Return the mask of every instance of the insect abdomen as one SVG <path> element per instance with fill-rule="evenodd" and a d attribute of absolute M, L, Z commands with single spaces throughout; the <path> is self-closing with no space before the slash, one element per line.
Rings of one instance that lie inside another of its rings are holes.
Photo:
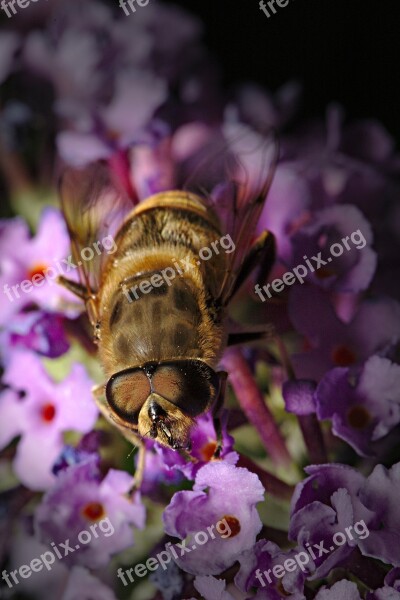
<path fill-rule="evenodd" d="M 174 358 L 201 358 L 213 366 L 219 355 L 222 343 L 222 330 L 220 324 L 214 323 L 209 311 L 210 299 L 216 294 L 225 266 L 224 254 L 217 254 L 207 261 L 202 261 L 198 253 L 221 236 L 214 220 L 196 208 L 182 205 L 182 198 L 177 194 L 177 201 L 172 207 L 165 204 L 160 207 L 152 197 L 130 215 L 116 236 L 117 250 L 107 265 L 104 273 L 101 297 L 101 337 L 100 352 L 106 370 L 114 371 L 151 360 L 159 361 Z"/>

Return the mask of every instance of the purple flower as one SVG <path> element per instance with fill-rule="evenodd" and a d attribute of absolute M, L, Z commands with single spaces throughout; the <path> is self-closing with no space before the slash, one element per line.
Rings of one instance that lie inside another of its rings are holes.
<path fill-rule="evenodd" d="M 384 586 L 372 592 L 367 593 L 366 598 L 368 600 L 400 600 L 400 568 L 393 568 L 386 576 L 384 582 Z"/>
<path fill-rule="evenodd" d="M 360 455 L 367 456 L 373 455 L 377 451 L 376 443 L 389 433 L 400 421 L 400 366 L 393 363 L 388 359 L 373 355 L 358 372 L 351 369 L 337 368 L 327 373 L 318 386 L 314 396 L 317 409 L 317 415 L 319 419 L 331 419 L 333 433 L 350 444 Z"/>
<path fill-rule="evenodd" d="M 190 538 L 187 544 L 190 552 L 176 558 L 177 564 L 185 571 L 196 574 L 218 574 L 233 564 L 241 552 L 253 546 L 257 535 L 262 525 L 255 505 L 263 500 L 264 489 L 256 475 L 242 468 L 238 468 L 226 462 L 215 461 L 201 468 L 197 474 L 193 490 L 176 492 L 164 513 L 164 523 L 166 532 L 170 535 L 182 539 Z"/>
<path fill-rule="evenodd" d="M 370 527 L 370 533 L 368 537 L 360 542 L 360 549 L 364 555 L 371 556 L 398 567 L 400 566 L 400 557 L 398 544 L 400 533 L 400 509 L 398 501 L 400 492 L 400 463 L 397 463 L 388 470 L 382 465 L 377 465 L 360 490 L 360 499 L 367 509 L 374 512 L 377 518 L 375 526 Z"/>
<path fill-rule="evenodd" d="M 385 584 L 396 589 L 396 591 L 400 592 L 400 568 L 394 568 L 389 572 L 385 578 Z"/>
<path fill-rule="evenodd" d="M 300 264 L 304 265 L 306 258 L 310 259 L 315 272 L 309 272 L 308 279 L 320 287 L 337 291 L 356 292 L 366 289 L 372 280 L 375 272 L 377 261 L 377 256 L 370 246 L 373 240 L 372 230 L 370 225 L 359 210 L 354 205 L 342 205 L 325 208 L 315 213 L 307 224 L 303 225 L 291 238 L 292 252 L 290 259 L 290 266 L 295 267 Z M 312 257 L 320 257 L 324 262 L 320 263 Z"/>
<path fill-rule="evenodd" d="M 56 598 L 62 600 L 72 600 L 94 598 L 101 600 L 117 600 L 111 589 L 101 581 L 98 577 L 109 579 L 103 569 L 101 573 L 97 573 L 97 578 L 85 568 L 78 565 L 68 569 L 68 564 L 64 559 L 65 549 L 59 549 L 61 558 L 54 552 L 54 548 L 41 543 L 34 537 L 20 530 L 13 536 L 9 570 L 18 569 L 23 565 L 29 566 L 32 560 L 40 560 L 43 554 L 48 562 L 48 569 L 44 563 L 40 571 L 31 572 L 27 579 L 19 578 L 18 590 L 26 596 L 43 600 L 52 600 Z M 55 560 L 51 562 L 50 552 L 54 554 Z M 14 583 L 12 577 L 10 583 Z"/>
<path fill-rule="evenodd" d="M 75 364 L 68 376 L 61 383 L 54 383 L 47 374 L 39 358 L 30 351 L 13 351 L 2 380 L 12 389 L 4 391 L 0 399 L 0 433 L 1 447 L 5 447 L 16 435 L 21 435 L 14 463 L 14 470 L 21 481 L 34 490 L 47 489 L 56 479 L 52 473 L 52 467 L 63 448 L 63 432 L 73 430 L 84 433 L 90 431 L 96 422 L 98 411 L 91 394 L 92 383 L 82 365 Z"/>
<path fill-rule="evenodd" d="M 130 150 L 130 177 L 133 182 L 137 194 L 140 199 L 144 199 L 156 193 L 176 187 L 175 180 L 175 171 L 174 158 L 172 154 L 172 142 L 168 128 L 159 123 L 155 126 L 153 122 L 153 139 L 145 143 L 137 144 Z"/>
<path fill-rule="evenodd" d="M 60 560 L 55 556 L 54 562 L 50 564 L 48 569 L 44 566 L 37 572 L 31 571 L 31 576 L 26 579 L 19 577 L 18 592 L 32 598 L 40 598 L 43 600 L 53 600 L 61 597 L 69 576 L 67 565 L 64 560 Z M 29 531 L 26 531 L 25 525 L 20 526 L 10 540 L 11 544 L 10 555 L 10 567 L 9 571 L 18 569 L 23 565 L 29 565 L 33 559 L 40 558 L 44 553 L 49 552 L 49 547 L 39 542 L 32 534 L 29 523 Z"/>
<path fill-rule="evenodd" d="M 194 427 L 191 432 L 191 455 L 198 461 L 193 463 L 189 462 L 180 468 L 187 478 L 194 479 L 198 471 L 206 464 L 213 460 L 215 451 L 217 447 L 217 438 L 214 426 L 212 414 L 210 412 L 198 418 Z M 222 450 L 217 460 L 223 460 L 233 465 L 237 463 L 239 456 L 233 449 L 234 443 L 234 439 L 227 431 L 226 413 L 222 418 L 221 430 L 222 436 Z"/>
<path fill-rule="evenodd" d="M 35 238 L 30 237 L 28 227 L 22 219 L 18 218 L 8 221 L 3 221 L 0 225 L 0 285 L 1 289 L 0 300 L 1 324 L 6 324 L 11 316 L 25 306 L 35 304 L 48 311 L 55 311 L 61 308 L 63 302 L 71 302 L 75 299 L 72 295 L 54 281 L 58 275 L 64 274 L 70 277 L 69 269 L 62 262 L 69 254 L 70 242 L 65 223 L 59 210 L 49 207 L 43 211 Z M 52 269 L 48 274 L 48 279 L 44 278 L 45 272 L 48 267 Z M 72 317 L 78 311 L 69 309 Z"/>
<path fill-rule="evenodd" d="M 370 202 L 379 203 L 379 198 L 376 194 L 377 190 L 387 183 L 387 177 L 382 176 L 382 166 L 391 167 L 396 164 L 396 158 L 393 154 L 394 144 L 392 138 L 379 122 L 368 120 L 357 121 L 344 125 L 345 114 L 341 106 L 331 104 L 327 109 L 326 121 L 315 120 L 300 129 L 296 137 L 283 140 L 283 147 L 290 156 L 295 155 L 299 157 L 299 166 L 309 182 L 313 191 L 314 201 L 317 207 L 327 206 L 334 201 L 342 203 L 353 203 L 365 209 Z"/>
<path fill-rule="evenodd" d="M 393 152 L 394 144 L 392 138 L 379 123 L 372 121 L 359 121 L 344 127 L 344 115 L 340 107 L 329 107 L 326 124 L 315 122 L 299 131 L 295 137 L 282 138 L 282 157 L 292 169 L 298 173 L 308 191 L 313 211 L 320 211 L 329 208 L 339 209 L 343 206 L 358 208 L 374 227 L 374 247 L 379 259 L 379 267 L 375 272 L 374 287 L 377 292 L 392 295 L 396 292 L 398 298 L 398 288 L 396 280 L 394 257 L 398 251 L 398 186 L 395 177 L 390 176 L 398 171 L 399 159 Z M 347 251 L 342 257 L 329 265 L 329 270 L 323 270 L 319 274 L 328 278 L 318 283 L 324 287 L 338 286 L 332 274 L 332 268 L 344 267 L 343 258 L 350 258 Z M 364 253 L 360 251 L 366 267 L 368 262 Z M 307 244 L 307 240 L 303 237 L 298 241 Z M 352 286 L 356 283 L 351 272 Z M 318 212 L 310 220 L 311 224 L 315 216 L 319 219 Z M 382 198 L 384 198 L 384 211 L 382 211 Z"/>
<path fill-rule="evenodd" d="M 316 410 L 314 396 L 316 386 L 315 382 L 308 380 L 288 380 L 283 387 L 282 392 L 285 403 L 285 407 L 287 411 L 300 416 L 304 416 L 316 413 Z"/>
<path fill-rule="evenodd" d="M 316 596 L 316 600 L 362 600 L 356 584 L 344 579 L 337 582 L 329 588 L 325 587 L 321 588 L 318 592 Z"/>
<path fill-rule="evenodd" d="M 277 168 L 265 207 L 259 221 L 257 229 L 259 233 L 266 229 L 270 230 L 276 237 L 277 245 L 277 252 L 280 259 L 287 263 L 290 259 L 292 251 L 291 237 L 302 225 L 310 219 L 311 195 L 306 181 L 297 172 L 296 168 L 290 164 L 280 164 Z"/>
<path fill-rule="evenodd" d="M 238 461 L 239 455 L 233 451 L 234 438 L 227 433 L 226 418 L 222 417 L 222 450 L 218 459 L 214 459 L 214 454 L 217 447 L 217 442 L 212 413 L 207 413 L 197 419 L 190 436 L 192 462 L 187 460 L 175 451 L 147 439 L 146 444 L 147 449 L 146 458 L 146 463 L 141 491 L 145 494 L 157 495 L 159 484 L 172 485 L 179 483 L 182 479 L 182 474 L 190 480 L 194 480 L 198 471 L 205 465 L 213 460 L 223 460 L 234 465 Z"/>
<path fill-rule="evenodd" d="M 185 583 L 186 574 L 182 572 L 175 562 L 169 562 L 166 566 L 166 568 L 158 569 L 149 575 L 149 579 L 152 583 L 162 594 L 163 600 L 174 600 L 179 597 L 181 597 Z"/>
<path fill-rule="evenodd" d="M 145 440 L 146 447 L 145 466 L 142 483 L 140 488 L 142 493 L 156 499 L 159 494 L 161 485 L 174 485 L 178 484 L 182 481 L 183 477 L 177 467 L 185 465 L 185 459 L 178 453 L 166 447 L 163 447 L 151 440 Z"/>
<path fill-rule="evenodd" d="M 207 97 L 207 89 L 212 89 L 211 97 L 215 95 L 211 85 L 208 65 L 198 41 L 201 33 L 201 24 L 186 12 L 174 7 L 150 6 L 132 19 L 121 18 L 114 19 L 109 9 L 97 2 L 88 1 L 83 9 L 76 1 L 71 0 L 70 4 L 55 8 L 44 30 L 30 33 L 25 42 L 23 54 L 24 65 L 47 79 L 53 84 L 56 98 L 54 109 L 63 119 L 64 130 L 57 135 L 58 148 L 62 157 L 71 164 L 79 166 L 98 159 L 108 158 L 142 140 L 144 131 L 158 112 L 164 121 L 185 120 L 186 113 L 204 110 L 202 103 Z M 172 101 L 168 102 L 168 83 L 174 87 L 176 107 Z"/>
<path fill-rule="evenodd" d="M 343 133 L 341 144 L 341 150 L 347 154 L 361 159 L 371 163 L 381 164 L 386 162 L 392 157 L 395 146 L 394 141 L 382 124 L 374 120 L 361 120 L 356 121 L 349 125 Z"/>
<path fill-rule="evenodd" d="M 71 467 L 60 474 L 53 488 L 46 493 L 35 514 L 35 529 L 42 542 L 59 544 L 69 540 L 74 551 L 63 559 L 70 564 L 77 564 L 95 568 L 107 565 L 112 555 L 131 546 L 134 540 L 132 525 L 143 529 L 145 521 L 145 510 L 141 502 L 139 493 L 130 499 L 128 494 L 133 482 L 131 474 L 111 469 L 102 481 L 97 464 L 97 457 L 92 456 L 85 461 Z"/>
<path fill-rule="evenodd" d="M 211 127 L 200 122 L 190 122 L 179 127 L 172 134 L 170 126 L 165 123 L 158 121 L 153 123 L 144 140 L 133 147 L 130 151 L 130 164 L 131 178 L 134 182 L 134 186 L 140 199 L 144 199 L 151 195 L 166 190 L 181 188 L 196 170 L 204 159 L 203 151 L 216 135 L 216 130 Z"/>
<path fill-rule="evenodd" d="M 306 480 L 297 486 L 292 502 L 292 513 L 289 536 L 299 543 L 318 550 L 316 562 L 317 568 L 311 579 L 326 576 L 334 566 L 343 566 L 351 569 L 351 556 L 353 551 L 369 557 L 376 558 L 389 564 L 400 566 L 398 547 L 398 539 L 400 531 L 400 514 L 397 500 L 400 487 L 400 462 L 388 470 L 379 464 L 367 479 L 353 469 L 340 465 L 309 466 L 306 470 L 310 475 Z M 361 561 L 359 554 L 354 554 L 359 567 Z M 389 585 L 396 586 L 395 573 Z M 322 557 L 320 553 L 321 541 L 325 545 Z"/>
<path fill-rule="evenodd" d="M 248 592 L 254 587 L 261 589 L 265 588 L 268 593 L 265 597 L 274 600 L 279 600 L 283 595 L 289 596 L 294 600 L 304 600 L 304 583 L 306 579 L 315 569 L 315 565 L 312 559 L 305 551 L 303 547 L 283 552 L 276 544 L 261 539 L 252 549 L 246 551 L 239 557 L 240 569 L 235 578 L 236 585 L 241 589 Z M 297 562 L 296 558 L 300 553 L 309 558 L 307 563 L 302 556 Z M 264 597 L 261 593 L 260 598 Z"/>
<path fill-rule="evenodd" d="M 13 66 L 14 55 L 20 43 L 19 38 L 14 32 L 2 30 L 0 38 L 0 83 L 2 83 L 6 78 L 11 71 Z"/>
<path fill-rule="evenodd" d="M 69 445 L 65 445 L 62 451 L 52 469 L 53 473 L 58 476 L 59 473 L 66 470 L 70 467 L 86 461 L 94 455 L 98 457 L 98 454 L 101 442 L 102 432 L 98 430 L 94 430 L 84 435 L 81 439 L 76 447 L 73 447 Z"/>
<path fill-rule="evenodd" d="M 329 573 L 331 569 L 341 564 L 350 557 L 356 547 L 362 548 L 363 544 L 369 535 L 369 530 L 377 523 L 377 515 L 363 504 L 360 499 L 360 492 L 365 481 L 364 477 L 357 471 L 347 466 L 337 464 L 310 466 L 305 469 L 310 476 L 297 486 L 292 500 L 289 538 L 297 541 L 298 546 L 307 548 L 315 563 L 316 569 L 311 579 L 323 577 Z"/>
<path fill-rule="evenodd" d="M 118 600 L 112 590 L 98 579 L 92 575 L 88 570 L 79 566 L 77 566 L 72 569 L 69 577 L 67 586 L 61 600 L 77 600 L 77 598 L 89 598 L 94 597 L 98 600 Z"/>
<path fill-rule="evenodd" d="M 24 348 L 35 351 L 37 353 L 50 358 L 57 358 L 68 351 L 69 345 L 63 324 L 63 319 L 60 315 L 38 311 L 30 311 L 28 312 L 22 312 L 14 316 L 9 320 L 5 329 L 0 334 L 0 347 L 2 356 L 6 356 L 11 348 Z"/>
<path fill-rule="evenodd" d="M 226 581 L 210 576 L 197 576 L 194 581 L 194 586 L 204 600 L 234 600 L 234 597 L 226 591 Z"/>
<path fill-rule="evenodd" d="M 82 107 L 91 106 L 108 92 L 105 88 L 108 82 L 109 69 L 101 69 L 101 63 L 111 59 L 104 50 L 104 42 L 109 36 L 108 32 L 112 21 L 111 11 L 99 2 L 89 0 L 85 5 L 81 5 L 75 0 L 68 4 L 62 4 L 54 7 L 45 29 L 33 31 L 26 36 L 23 52 L 24 65 L 30 70 L 53 83 L 57 99 L 56 110 L 63 116 L 82 116 Z"/>
<path fill-rule="evenodd" d="M 79 130 L 62 132 L 58 137 L 58 146 L 60 154 L 67 162 L 76 166 L 81 166 L 89 162 L 109 157 L 114 153 L 127 147 L 140 140 L 140 132 L 148 124 L 156 109 L 166 100 L 166 88 L 163 81 L 146 72 L 134 71 L 128 74 L 124 73 L 117 81 L 115 94 L 110 104 L 102 109 L 95 117 L 89 125 L 85 122 L 84 127 Z M 132 112 L 132 107 L 136 108 Z"/>
<path fill-rule="evenodd" d="M 289 315 L 296 330 L 305 337 L 304 345 L 308 348 L 304 352 L 293 354 L 291 358 L 297 378 L 319 380 L 326 372 L 334 367 L 347 367 L 362 363 L 373 354 L 385 352 L 400 339 L 400 306 L 396 301 L 389 299 L 369 299 L 364 301 L 355 309 L 350 308 L 352 314 L 346 321 L 338 317 L 328 294 L 314 287 L 305 285 L 291 290 L 289 302 Z"/>
<path fill-rule="evenodd" d="M 237 94 L 236 105 L 227 108 L 232 112 L 235 111 L 241 119 L 243 121 L 251 124 L 257 128 L 261 126 L 264 130 L 270 127 L 277 128 L 281 128 L 290 120 L 297 110 L 300 100 L 302 90 L 299 84 L 293 80 L 280 87 L 274 95 L 267 93 L 261 88 L 254 84 L 248 84 L 239 89 Z"/>
<path fill-rule="evenodd" d="M 160 3 L 155 3 L 148 7 L 146 14 L 142 13 L 144 28 L 150 33 L 153 49 L 153 53 L 150 59 L 150 65 L 154 71 L 172 82 L 177 82 L 184 72 L 188 84 L 192 76 L 194 80 L 193 64 L 193 58 L 199 59 L 202 53 L 200 45 L 200 37 L 203 30 L 203 26 L 200 20 L 177 6 L 164 5 Z M 135 25 L 131 23 L 131 31 Z M 131 43 L 130 38 L 126 42 Z"/>

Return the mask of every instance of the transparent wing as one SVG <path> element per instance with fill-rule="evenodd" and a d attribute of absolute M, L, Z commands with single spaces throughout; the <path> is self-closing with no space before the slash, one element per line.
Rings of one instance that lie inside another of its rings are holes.
<path fill-rule="evenodd" d="M 87 290 L 89 295 L 97 293 L 102 265 L 106 257 L 110 252 L 116 231 L 122 223 L 125 217 L 134 206 L 133 202 L 118 185 L 111 175 L 105 163 L 94 163 L 81 170 L 75 169 L 69 169 L 61 176 L 59 187 L 62 208 L 71 240 L 72 253 L 75 264 L 78 265 L 80 282 Z"/>
<path fill-rule="evenodd" d="M 230 235 L 235 245 L 235 251 L 228 255 L 228 267 L 225 278 L 222 282 L 219 298 L 223 304 L 230 295 L 237 275 L 254 240 L 255 230 L 266 200 L 273 178 L 278 158 L 279 149 L 275 133 L 271 131 L 266 134 L 261 134 L 244 125 L 236 124 L 227 126 L 220 132 L 195 155 L 190 157 L 185 169 L 193 169 L 183 188 L 198 194 L 204 198 L 209 206 L 219 218 L 223 233 Z"/>

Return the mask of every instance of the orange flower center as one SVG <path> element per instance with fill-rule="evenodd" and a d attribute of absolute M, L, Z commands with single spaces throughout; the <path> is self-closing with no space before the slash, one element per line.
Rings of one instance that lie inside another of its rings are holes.
<path fill-rule="evenodd" d="M 121 132 L 116 129 L 110 129 L 112 128 L 108 129 L 107 129 L 106 133 L 108 138 L 113 142 L 117 142 L 120 138 L 121 136 Z"/>
<path fill-rule="evenodd" d="M 343 367 L 349 366 L 356 363 L 356 356 L 354 352 L 345 345 L 340 345 L 333 349 L 332 357 L 334 364 L 338 366 Z"/>
<path fill-rule="evenodd" d="M 41 409 L 41 414 L 42 420 L 48 423 L 52 422 L 55 417 L 56 413 L 56 409 L 54 405 L 50 403 L 46 403 L 48 404 L 43 405 Z"/>
<path fill-rule="evenodd" d="M 239 520 L 235 517 L 231 515 L 224 515 L 221 520 L 221 521 L 225 520 L 230 530 L 230 534 L 226 538 L 224 535 L 224 539 L 227 539 L 232 538 L 236 536 L 240 533 L 241 529 L 241 526 Z"/>
<path fill-rule="evenodd" d="M 28 279 L 32 281 L 33 277 L 36 275 L 40 275 L 43 277 L 47 268 L 48 268 L 47 265 L 43 264 L 36 264 L 29 270 L 28 275 Z"/>
<path fill-rule="evenodd" d="M 332 269 L 326 267 L 322 267 L 315 271 L 315 275 L 318 279 L 323 280 L 335 275 L 335 271 Z"/>
<path fill-rule="evenodd" d="M 368 426 L 372 419 L 370 414 L 363 406 L 357 405 L 349 409 L 347 416 L 348 421 L 349 425 L 355 429 L 364 429 Z"/>
<path fill-rule="evenodd" d="M 202 459 L 206 462 L 208 462 L 213 458 L 217 445 L 216 441 L 210 441 L 201 448 L 200 453 Z"/>
<path fill-rule="evenodd" d="M 276 587 L 276 589 L 282 597 L 287 597 L 291 595 L 289 592 L 287 592 L 283 586 L 282 580 L 278 580 L 278 581 L 275 587 Z"/>
<path fill-rule="evenodd" d="M 87 505 L 83 507 L 82 512 L 83 516 L 90 521 L 97 521 L 101 519 L 105 516 L 105 510 L 102 504 L 98 502 L 92 502 L 87 504 Z"/>

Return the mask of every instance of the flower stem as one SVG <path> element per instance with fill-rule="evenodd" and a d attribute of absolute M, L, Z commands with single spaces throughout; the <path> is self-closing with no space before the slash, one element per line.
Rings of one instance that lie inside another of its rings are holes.
<path fill-rule="evenodd" d="M 108 162 L 110 170 L 127 195 L 131 198 L 135 205 L 138 201 L 137 194 L 130 176 L 130 167 L 127 152 L 122 151 L 118 151 L 110 157 Z"/>
<path fill-rule="evenodd" d="M 310 462 L 314 464 L 323 464 L 328 462 L 326 448 L 321 426 L 315 414 L 310 414 L 308 415 L 297 415 L 304 442 L 308 452 Z M 278 337 L 277 339 L 278 346 L 282 359 L 282 363 L 285 368 L 289 380 L 294 381 L 296 380 L 295 372 L 291 361 L 284 344 Z"/>
<path fill-rule="evenodd" d="M 239 349 L 233 348 L 226 352 L 223 359 L 223 363 L 229 374 L 229 379 L 242 409 L 246 415 L 249 421 L 257 430 L 265 447 L 272 459 L 277 465 L 284 466 L 291 464 L 291 458 L 286 446 L 285 442 L 269 409 L 265 403 L 262 395 L 256 383 L 248 365 Z"/>
<path fill-rule="evenodd" d="M 327 454 L 324 440 L 320 424 L 315 414 L 297 416 L 307 450 L 310 462 L 314 464 L 324 464 L 328 462 Z"/>

